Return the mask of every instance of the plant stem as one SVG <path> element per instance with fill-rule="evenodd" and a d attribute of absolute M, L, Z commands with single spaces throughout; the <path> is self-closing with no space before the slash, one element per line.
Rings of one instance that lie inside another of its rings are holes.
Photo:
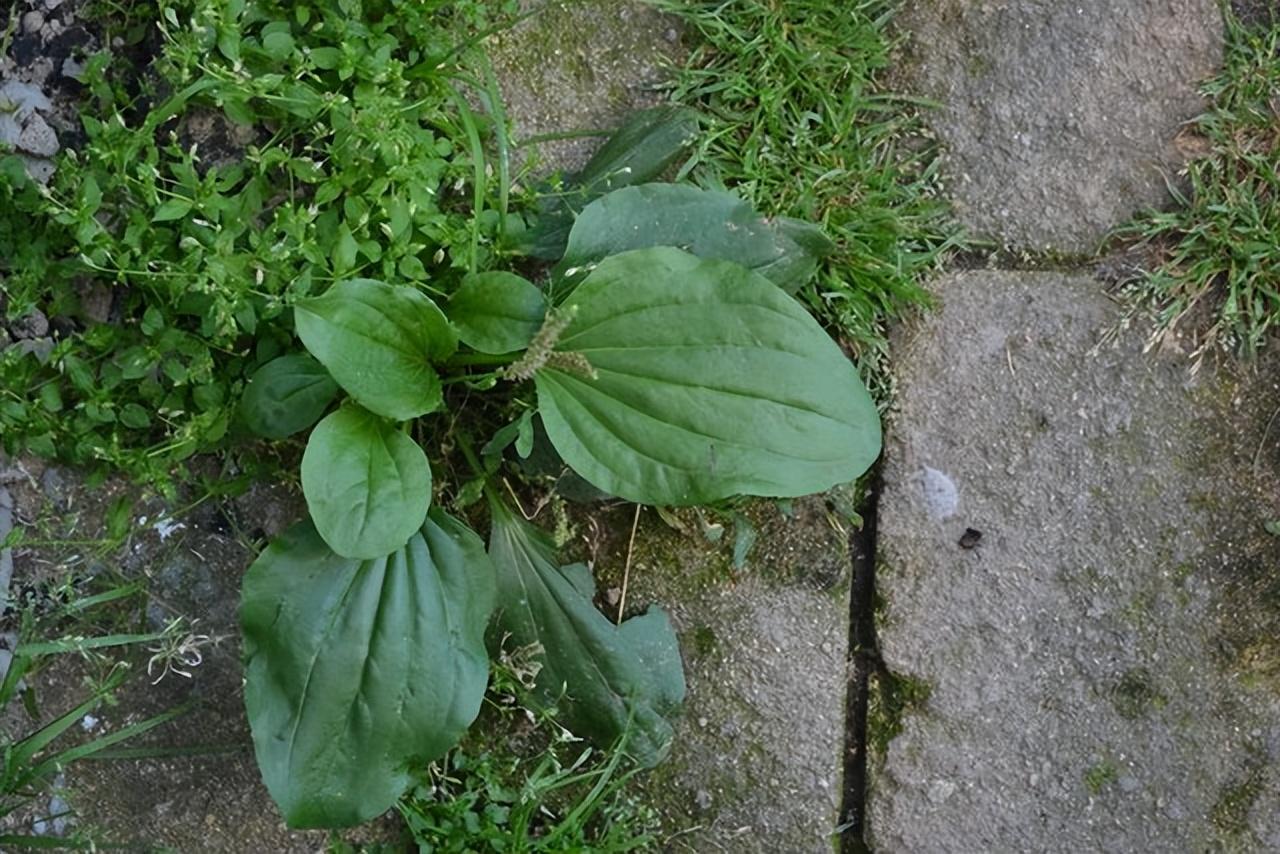
<path fill-rule="evenodd" d="M 517 354 L 511 354 L 497 355 L 478 353 L 457 354 L 446 361 L 446 367 L 460 367 L 477 365 L 484 366 L 504 366 L 515 362 Z"/>

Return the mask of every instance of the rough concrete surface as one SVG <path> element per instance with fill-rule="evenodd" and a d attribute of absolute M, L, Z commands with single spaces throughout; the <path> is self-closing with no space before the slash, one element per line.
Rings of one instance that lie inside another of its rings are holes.
<path fill-rule="evenodd" d="M 922 709 L 908 715 L 873 780 L 869 822 L 878 852 L 1280 850 L 1280 539 L 1265 528 L 1280 517 L 1280 374 L 1275 363 L 1203 369 L 1193 377 L 1185 359 L 1140 353 L 1143 335 L 1131 329 L 1100 345 L 1121 316 L 1099 285 L 1086 274 L 973 272 L 946 277 L 936 287 L 941 307 L 905 336 L 896 363 L 902 393 L 887 445 L 877 583 L 886 603 L 879 629 L 884 661 L 893 671 L 926 682 L 932 691 Z M 955 506 L 929 500 L 941 475 L 954 484 Z M 975 548 L 959 542 L 968 527 L 982 532 Z"/>
<path fill-rule="evenodd" d="M 655 521 L 642 527 L 631 569 L 631 595 L 635 603 L 660 602 L 670 613 L 678 631 L 689 690 L 669 758 L 644 779 L 644 791 L 663 816 L 666 850 L 702 854 L 718 852 L 819 854 L 832 851 L 840 803 L 847 671 L 849 566 L 846 534 L 834 527 L 827 499 L 814 497 L 798 501 L 790 519 L 765 503 L 754 508 L 761 536 L 745 570 L 730 571 L 725 548 L 709 546 L 698 531 L 677 535 Z"/>
<path fill-rule="evenodd" d="M 1202 111 L 1197 85 L 1220 67 L 1223 23 L 1216 0 L 1008 0 L 939 0 L 905 5 L 897 23 L 910 37 L 905 62 L 912 87 L 941 105 L 927 117 L 945 144 L 948 179 L 959 219 L 974 232 L 1016 248 L 1091 253 L 1105 233 L 1143 207 L 1162 206 L 1167 200 L 1166 182 L 1181 163 L 1175 143 L 1181 124 Z"/>
<path fill-rule="evenodd" d="M 631 111 L 657 103 L 657 87 L 665 80 L 664 65 L 682 53 L 680 31 L 676 21 L 635 0 L 599 0 L 589 3 L 525 1 L 521 8 L 538 11 L 509 32 L 497 34 L 486 43 L 518 141 L 549 134 L 571 134 L 615 129 Z M 520 150 L 527 155 L 537 154 L 537 171 L 580 168 L 599 144 L 599 137 L 555 140 Z"/>

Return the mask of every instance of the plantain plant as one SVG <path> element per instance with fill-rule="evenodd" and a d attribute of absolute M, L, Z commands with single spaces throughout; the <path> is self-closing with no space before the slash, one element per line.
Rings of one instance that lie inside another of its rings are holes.
<path fill-rule="evenodd" d="M 641 115 L 618 135 L 522 237 L 527 257 L 558 262 L 542 287 L 506 270 L 471 274 L 451 294 L 434 298 L 415 284 L 349 279 L 293 306 L 296 333 L 305 350 L 269 362 L 251 381 L 244 400 L 244 420 L 263 435 L 279 438 L 311 428 L 300 470 L 309 517 L 269 545 L 245 576 L 241 616 L 246 654 L 245 699 L 259 763 L 268 788 L 292 826 L 347 826 L 389 809 L 411 784 L 410 766 L 437 758 L 458 741 L 477 715 L 486 686 L 489 658 L 503 643 L 534 652 L 540 666 L 529 702 L 557 706 L 561 721 L 577 734 L 606 745 L 628 730 L 628 751 L 644 766 L 664 757 L 685 688 L 676 638 L 667 615 L 657 606 L 616 626 L 593 606 L 594 586 L 586 566 L 560 566 L 549 538 L 513 511 L 479 471 L 492 522 L 487 548 L 478 534 L 432 501 L 439 488 L 413 425 L 432 418 L 465 423 L 467 411 L 446 411 L 446 387 L 464 382 L 472 394 L 508 395 L 531 384 L 544 434 L 567 467 L 605 494 L 647 505 L 701 505 L 740 495 L 791 497 L 817 492 L 861 476 L 881 450 L 878 414 L 852 363 L 792 295 L 814 271 L 829 245 L 819 229 L 802 222 L 764 219 L 732 193 L 650 182 L 688 139 L 689 115 L 676 110 Z M 534 432 L 531 408 L 488 443 L 486 460 L 512 443 L 527 456 Z"/>

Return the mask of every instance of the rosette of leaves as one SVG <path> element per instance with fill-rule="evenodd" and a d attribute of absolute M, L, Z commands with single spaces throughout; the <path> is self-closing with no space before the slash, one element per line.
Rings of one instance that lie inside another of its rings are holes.
<path fill-rule="evenodd" d="M 644 184 L 613 191 L 588 204 L 572 223 L 560 267 L 547 288 L 502 270 L 472 275 L 440 303 L 415 285 L 351 278 L 293 306 L 297 335 L 306 350 L 269 363 L 253 378 L 245 397 L 245 421 L 267 436 L 281 436 L 312 428 L 302 460 L 302 484 L 310 518 L 270 545 L 245 576 L 242 614 L 246 648 L 246 702 L 262 776 L 293 826 L 342 826 L 366 820 L 391 807 L 409 783 L 408 766 L 436 759 L 459 739 L 478 711 L 489 671 L 484 635 L 538 651 L 541 668 L 528 702 L 555 706 L 573 731 L 607 745 L 627 731 L 629 753 L 643 765 L 663 757 L 684 691 L 676 639 L 667 615 L 657 608 L 614 627 L 592 604 L 594 588 L 585 566 L 560 566 L 546 538 L 491 495 L 489 549 L 465 523 L 434 506 L 431 464 L 409 428 L 417 419 L 442 417 L 444 384 L 473 378 L 471 364 L 502 365 L 471 388 L 496 393 L 531 381 L 545 434 L 567 466 L 603 493 L 649 505 L 696 505 L 740 495 L 791 497 L 817 492 L 861 476 L 881 450 L 878 413 L 851 362 L 790 293 L 817 267 L 826 239 L 808 225 L 766 220 L 727 193 Z M 529 414 L 505 431 L 528 450 Z"/>

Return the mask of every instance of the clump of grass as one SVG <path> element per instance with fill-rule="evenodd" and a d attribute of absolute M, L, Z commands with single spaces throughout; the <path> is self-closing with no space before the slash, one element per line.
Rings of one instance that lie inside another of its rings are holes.
<path fill-rule="evenodd" d="M 1250 29 L 1226 11 L 1227 41 L 1224 71 L 1204 85 L 1202 90 L 1212 107 L 1184 134 L 1184 140 L 1200 150 L 1186 169 L 1188 192 L 1172 188 L 1177 203 L 1174 211 L 1147 214 L 1117 232 L 1120 237 L 1137 240 L 1155 250 L 1159 261 L 1129 289 L 1141 304 L 1156 306 L 1157 342 L 1212 315 L 1208 328 L 1194 328 L 1195 352 L 1201 356 L 1217 347 L 1247 355 L 1256 354 L 1280 319 L 1280 21 Z"/>
<path fill-rule="evenodd" d="M 690 167 L 699 183 L 728 186 L 752 201 L 758 210 L 820 222 L 839 247 L 804 296 L 820 318 L 839 331 L 883 401 L 887 396 L 885 322 L 927 298 L 918 281 L 956 240 L 956 232 L 938 189 L 935 155 L 911 100 L 885 92 L 880 80 L 893 48 L 886 30 L 895 2 L 831 3 L 819 1 L 711 3 L 694 0 L 653 0 L 653 4 L 682 18 L 696 46 L 673 84 L 672 99 L 706 111 L 711 121 Z"/>
<path fill-rule="evenodd" d="M 625 742 L 629 732 L 606 752 L 587 747 L 557 722 L 555 710 L 532 711 L 520 705 L 517 697 L 533 683 L 539 664 L 519 655 L 496 662 L 482 722 L 465 743 L 418 772 L 417 784 L 397 805 L 418 850 L 435 854 L 465 854 L 476 850 L 560 854 L 589 851 L 601 854 L 658 850 L 661 821 L 655 809 L 643 802 L 630 784 L 639 771 L 626 760 Z"/>
<path fill-rule="evenodd" d="M 1083 782 L 1091 794 L 1098 796 L 1109 785 L 1117 781 L 1119 777 L 1118 768 L 1108 759 L 1104 759 L 1086 770 L 1083 776 Z"/>
<path fill-rule="evenodd" d="M 579 757 L 565 764 L 554 748 L 531 760 L 508 754 L 454 750 L 423 775 L 420 785 L 399 803 L 399 809 L 420 851 L 466 853 L 477 850 L 536 852 L 623 852 L 655 850 L 658 842 L 656 813 L 627 794 L 624 789 L 634 772 L 619 769 L 620 750 L 603 760 L 580 746 Z"/>

